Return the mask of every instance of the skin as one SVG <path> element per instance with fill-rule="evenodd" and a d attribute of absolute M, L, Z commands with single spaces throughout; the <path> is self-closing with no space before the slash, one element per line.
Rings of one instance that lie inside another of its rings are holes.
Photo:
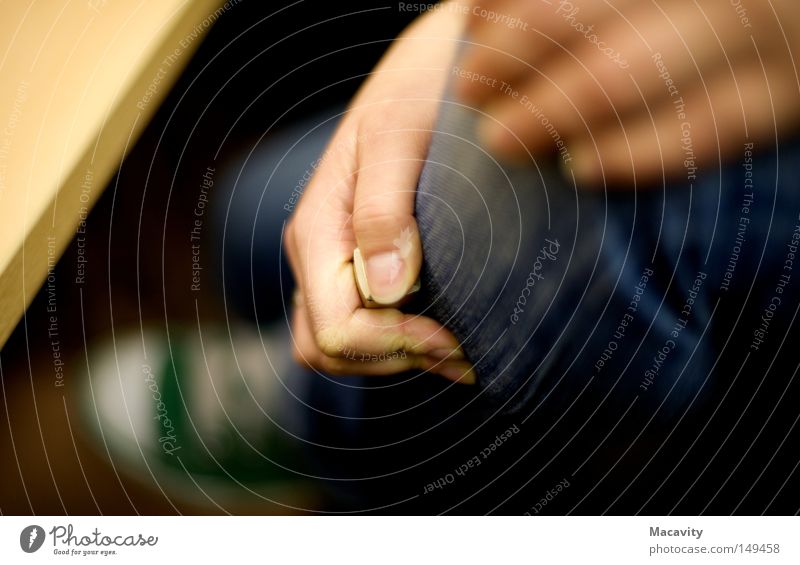
<path fill-rule="evenodd" d="M 519 19 L 516 29 L 479 13 L 471 15 L 468 31 L 472 43 L 460 64 L 474 74 L 496 78 L 495 87 L 479 81 L 459 80 L 455 88 L 464 100 L 489 114 L 480 127 L 481 138 L 491 151 L 506 158 L 529 159 L 554 152 L 553 139 L 521 102 L 525 96 L 536 104 L 566 142 L 572 159 L 564 167 L 585 185 L 602 186 L 605 181 L 626 188 L 686 173 L 686 154 L 680 141 L 688 129 L 698 170 L 715 168 L 720 160 L 741 157 L 742 143 L 750 141 L 757 147 L 796 130 L 800 117 L 797 70 L 794 61 L 799 45 L 800 3 L 790 0 L 752 1 L 726 0 L 536 0 L 482 0 L 473 7 Z M 686 116 L 678 116 L 675 103 L 682 98 Z M 662 75 L 666 70 L 673 82 L 671 93 Z M 499 88 L 505 81 L 517 95 Z"/>
<path fill-rule="evenodd" d="M 286 229 L 286 249 L 298 284 L 292 321 L 295 356 L 300 363 L 334 374 L 386 375 L 419 368 L 464 384 L 476 379 L 453 334 L 432 319 L 405 314 L 395 308 L 364 309 L 354 281 L 351 262 L 356 245 L 365 257 L 370 288 L 377 302 L 389 305 L 404 295 L 417 279 L 423 257 L 413 212 L 415 187 L 426 154 L 437 109 L 448 76 L 456 76 L 454 85 L 462 100 L 486 113 L 478 131 L 486 148 L 502 158 L 531 160 L 556 154 L 552 129 L 560 135 L 569 159 L 559 153 L 565 172 L 587 187 L 612 185 L 630 189 L 676 177 L 691 178 L 692 171 L 713 170 L 722 161 L 740 157 L 745 141 L 757 149 L 795 131 L 800 122 L 799 81 L 793 57 L 800 51 L 800 4 L 795 0 L 747 1 L 745 22 L 731 0 L 570 0 L 483 0 L 424 13 L 395 43 L 355 98 Z M 455 68 L 452 62 L 465 29 L 470 42 Z M 521 102 L 525 96 L 541 110 L 537 118 Z M 394 351 L 395 358 L 361 359 Z M 487 17 L 488 10 L 508 17 L 503 21 Z M 691 140 L 691 162 L 681 140 Z M 545 116 L 554 127 L 547 131 L 539 117 Z"/>
<path fill-rule="evenodd" d="M 447 74 L 466 20 L 453 11 L 436 11 L 419 18 L 394 44 L 353 101 L 285 231 L 286 250 L 298 285 L 292 323 L 295 358 L 302 364 L 334 374 L 388 375 L 409 370 L 427 370 L 457 382 L 472 383 L 476 379 L 453 334 L 431 318 L 401 313 L 397 308 L 363 309 L 352 271 L 353 251 L 357 245 L 365 257 L 372 296 L 382 304 L 393 303 L 406 294 L 417 279 L 422 261 L 420 240 L 413 215 L 415 186 L 425 157 Z M 377 355 L 396 352 L 390 359 L 362 360 L 366 356 Z"/>

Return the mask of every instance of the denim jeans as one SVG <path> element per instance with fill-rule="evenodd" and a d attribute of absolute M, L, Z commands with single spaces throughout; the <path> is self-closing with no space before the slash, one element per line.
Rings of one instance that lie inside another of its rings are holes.
<path fill-rule="evenodd" d="M 765 502 L 754 497 L 769 476 L 739 481 L 731 472 L 750 473 L 749 463 L 733 447 L 742 433 L 762 425 L 791 374 L 780 367 L 796 368 L 798 356 L 791 346 L 799 293 L 795 257 L 800 236 L 799 143 L 781 143 L 778 149 L 742 143 L 740 156 L 714 170 L 694 171 L 691 162 L 671 181 L 653 186 L 603 190 L 580 188 L 559 171 L 558 159 L 570 164 L 568 151 L 522 168 L 497 162 L 475 142 L 473 111 L 445 100 L 418 187 L 416 210 L 424 251 L 423 290 L 410 307 L 444 323 L 456 333 L 479 375 L 477 387 L 454 385 L 431 376 L 402 375 L 386 379 L 312 377 L 306 401 L 313 457 L 325 484 L 338 494 L 335 511 L 564 514 L 764 511 Z M 280 252 L 281 230 L 332 129 L 333 113 L 274 136 L 228 173 L 229 199 L 217 203 L 220 227 L 227 225 L 223 248 L 226 295 L 260 324 L 282 317 L 281 297 L 289 296 L 286 264 Z M 767 510 L 781 512 L 780 500 Z"/>

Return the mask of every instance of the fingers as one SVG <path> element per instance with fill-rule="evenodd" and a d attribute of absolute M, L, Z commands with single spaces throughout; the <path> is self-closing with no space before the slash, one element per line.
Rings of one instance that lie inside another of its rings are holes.
<path fill-rule="evenodd" d="M 403 351 L 407 353 L 435 355 L 436 351 L 455 359 L 464 359 L 457 342 L 449 332 L 441 331 L 441 326 L 433 320 L 424 317 L 406 314 L 392 308 L 372 309 L 359 308 L 350 316 L 338 324 L 316 332 L 315 340 L 322 352 L 329 356 L 341 355 L 344 349 L 370 355 L 375 355 L 385 352 L 396 352 Z"/>
<path fill-rule="evenodd" d="M 391 49 L 356 97 L 307 188 L 287 228 L 286 247 L 299 289 L 292 323 L 295 355 L 302 364 L 336 374 L 382 375 L 412 370 L 430 371 L 465 384 L 476 381 L 454 335 L 432 319 L 404 314 L 394 308 L 364 309 L 357 289 L 352 264 L 354 250 L 358 247 L 367 263 L 367 274 L 373 299 L 388 304 L 403 296 L 417 279 L 421 263 L 421 247 L 413 212 L 416 185 L 449 66 L 463 27 L 458 12 L 441 10 L 419 19 Z"/>
<path fill-rule="evenodd" d="M 409 315 L 392 308 L 370 309 L 362 308 L 356 288 L 351 263 L 345 262 L 332 274 L 325 271 L 326 265 L 309 267 L 303 304 L 306 322 L 313 346 L 308 347 L 307 353 L 312 361 L 327 358 L 354 356 L 374 356 L 385 352 L 435 356 L 441 358 L 450 357 L 454 359 L 463 358 L 457 339 L 439 323 L 426 317 Z M 384 367 L 397 367 L 403 363 L 384 364 Z M 403 370 L 415 368 L 414 364 L 408 364 Z M 327 274 L 325 278 L 319 277 L 318 272 Z"/>
<path fill-rule="evenodd" d="M 393 304 L 405 296 L 418 278 L 422 260 L 421 244 L 413 213 L 417 182 L 430 136 L 430 131 L 426 129 L 397 128 L 390 118 L 380 118 L 382 123 L 371 126 L 372 132 L 370 142 L 359 145 L 359 164 L 352 224 L 357 244 L 365 260 L 367 278 L 373 300 L 380 304 Z M 405 104 L 409 112 L 420 104 Z"/>
<path fill-rule="evenodd" d="M 682 96 L 680 107 L 668 102 L 653 108 L 651 113 L 626 121 L 624 128 L 607 128 L 593 139 L 584 136 L 573 145 L 574 175 L 586 184 L 598 184 L 602 179 L 618 184 L 631 184 L 639 180 L 672 174 L 681 175 L 693 181 L 698 171 L 715 165 L 720 154 L 735 153 L 745 142 L 772 137 L 781 123 L 798 123 L 800 111 L 792 102 L 793 80 L 789 70 L 780 66 L 764 67 L 755 62 L 737 70 L 736 76 L 723 72 L 708 78 L 706 82 Z"/>
<path fill-rule="evenodd" d="M 606 35 L 596 29 L 612 20 L 620 20 L 619 12 L 636 1 L 632 0 L 616 1 L 613 9 L 606 3 L 593 0 L 571 0 L 520 2 L 507 0 L 502 2 L 482 3 L 472 8 L 468 35 L 471 43 L 460 62 L 469 73 L 470 80 L 460 80 L 455 83 L 456 92 L 469 104 L 480 105 L 503 95 L 503 83 L 517 89 L 528 79 L 538 75 L 554 59 L 559 60 L 583 43 Z M 471 80 L 472 76 L 485 76 L 495 80 L 482 81 Z"/>
<path fill-rule="evenodd" d="M 552 130 L 541 126 L 539 115 L 565 139 L 605 126 L 605 122 L 619 121 L 626 113 L 644 114 L 646 109 L 641 102 L 655 104 L 668 96 L 652 56 L 668 48 L 668 54 L 680 51 L 670 58 L 675 64 L 670 66 L 671 78 L 677 83 L 695 73 L 698 60 L 688 56 L 677 29 L 683 30 L 687 35 L 708 39 L 707 23 L 695 13 L 683 9 L 672 22 L 660 10 L 639 8 L 631 11 L 624 19 L 615 14 L 597 14 L 603 17 L 597 22 L 588 11 L 577 12 L 582 25 L 592 25 L 592 40 L 577 32 L 566 38 L 562 48 L 541 66 L 541 73 L 530 73 L 519 83 L 519 96 L 503 96 L 499 92 L 487 102 L 487 111 L 493 119 L 487 119 L 481 126 L 483 140 L 489 149 L 502 154 L 518 153 L 524 149 L 534 152 L 552 150 Z M 698 49 L 698 56 L 717 57 L 707 49 Z M 565 20 L 559 25 L 569 27 Z"/>
<path fill-rule="evenodd" d="M 529 3 L 517 16 L 516 10 L 522 7 L 520 3 L 511 1 L 484 3 L 472 7 L 467 36 L 469 42 L 464 49 L 464 56 L 459 64 L 469 73 L 454 82 L 455 93 L 472 105 L 481 105 L 498 93 L 504 83 L 514 83 L 516 77 L 527 74 L 531 69 L 535 69 L 544 56 L 555 47 L 545 32 L 539 32 L 546 11 L 550 11 L 548 6 L 542 2 Z M 493 21 L 503 16 L 509 16 L 509 26 Z"/>
<path fill-rule="evenodd" d="M 297 213 L 288 226 L 285 241 L 293 269 L 298 276 L 299 298 L 293 317 L 296 356 L 306 365 L 337 374 L 381 375 L 416 369 L 430 370 L 452 379 L 455 371 L 460 367 L 459 382 L 474 382 L 474 375 L 463 366 L 463 354 L 454 335 L 432 319 L 404 314 L 393 308 L 362 309 L 351 263 L 357 240 L 352 228 L 358 224 L 366 236 L 364 248 L 374 251 L 387 243 L 378 232 L 371 241 L 369 230 L 387 219 L 366 215 L 360 225 L 351 214 L 356 200 L 369 202 L 371 183 L 377 183 L 376 200 L 399 212 L 393 219 L 407 231 L 413 228 L 417 257 L 401 247 L 409 243 L 403 240 L 396 252 L 416 279 L 422 254 L 411 214 L 417 173 L 401 166 L 393 173 L 396 162 L 383 163 L 381 151 L 369 153 L 362 158 L 368 164 L 362 171 L 346 161 L 357 158 L 359 149 L 346 145 L 342 152 L 329 153 L 307 189 Z M 341 131 L 334 146 L 349 139 L 354 143 L 368 144 L 373 134 L 357 136 Z M 396 173 L 397 190 L 380 187 L 379 182 Z M 418 168 L 421 157 L 409 158 L 404 161 Z M 414 147 L 408 145 L 397 150 L 401 156 Z M 409 189 L 403 185 L 410 181 L 414 183 Z M 375 175 L 362 172 L 371 168 Z M 399 141 L 389 136 L 386 142 Z M 359 188 L 368 194 L 357 195 Z M 401 144 L 407 132 L 399 137 Z M 367 209 L 375 204 L 364 204 Z"/>
<path fill-rule="evenodd" d="M 502 32 L 502 25 L 483 22 L 471 24 L 473 36 L 487 43 L 487 48 L 470 48 L 460 63 L 467 78 L 484 72 L 491 78 L 461 86 L 460 91 L 467 100 L 480 105 L 487 115 L 478 126 L 479 136 L 488 149 L 500 156 L 522 158 L 569 149 L 561 155 L 580 179 L 598 182 L 604 172 L 612 182 L 655 180 L 665 169 L 671 176 L 696 165 L 683 162 L 713 156 L 731 145 L 727 136 L 717 136 L 717 131 L 744 133 L 743 114 L 762 115 L 767 96 L 765 87 L 757 90 L 753 71 L 765 60 L 768 70 L 767 81 L 784 84 L 783 73 L 794 71 L 788 66 L 778 71 L 773 59 L 789 59 L 784 35 L 770 10 L 759 6 L 750 11 L 752 26 L 745 30 L 729 2 L 690 3 L 675 1 L 656 4 L 635 2 L 606 3 L 556 0 L 545 11 L 546 3 L 492 3 L 490 7 L 533 18 L 535 34 Z M 778 115 L 788 119 L 796 105 L 788 100 L 775 109 Z M 547 37 L 552 47 L 545 47 L 529 37 L 538 33 Z M 749 118 L 751 133 L 763 130 L 765 125 Z M 691 136 L 693 156 L 684 151 L 687 136 Z M 689 115 L 690 126 L 682 125 L 679 114 Z M 786 83 L 783 92 L 796 92 L 794 85 Z M 510 83 L 509 88 L 497 88 L 499 79 Z M 518 58 L 530 64 L 522 73 Z M 737 88 L 749 92 L 747 103 Z"/>
<path fill-rule="evenodd" d="M 354 175 L 350 172 L 347 161 L 354 161 L 352 143 L 356 143 L 348 131 L 337 132 L 336 138 L 343 148 L 329 151 L 316 171 L 288 227 L 286 240 L 287 250 L 298 287 L 302 292 L 307 311 L 315 328 L 320 329 L 348 316 L 360 303 L 358 296 L 353 294 L 352 274 L 349 267 L 355 243 L 348 227 L 350 221 Z"/>
<path fill-rule="evenodd" d="M 465 361 L 460 350 L 447 347 L 432 351 L 428 354 L 419 354 L 400 349 L 376 350 L 370 340 L 366 340 L 373 353 L 367 353 L 342 342 L 327 348 L 329 355 L 321 350 L 309 324 L 309 317 L 304 304 L 300 303 L 296 305 L 293 311 L 292 334 L 294 358 L 302 365 L 337 375 L 368 375 L 373 376 L 388 375 L 415 370 L 432 372 L 455 382 L 463 384 L 475 384 L 476 377 L 469 362 Z M 412 342 L 418 340 L 419 336 L 406 338 L 387 332 L 383 339 L 400 343 L 408 339 Z M 451 345 L 442 336 L 437 339 L 442 344 Z M 342 336 L 348 335 L 348 329 L 342 328 Z"/>

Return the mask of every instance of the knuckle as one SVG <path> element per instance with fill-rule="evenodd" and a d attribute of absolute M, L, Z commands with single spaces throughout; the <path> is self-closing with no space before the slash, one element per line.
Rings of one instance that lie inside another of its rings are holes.
<path fill-rule="evenodd" d="M 399 124 L 402 124 L 407 118 L 407 114 L 404 114 L 402 105 L 395 100 L 387 100 L 375 107 L 375 109 L 364 114 L 361 119 L 360 128 L 363 133 L 368 136 L 378 136 L 383 133 L 394 128 Z"/>
<path fill-rule="evenodd" d="M 396 237 L 396 234 L 401 231 L 404 223 L 403 218 L 398 215 L 387 211 L 387 206 L 382 202 L 363 204 L 354 210 L 353 219 L 353 228 L 356 233 L 363 234 L 378 234 L 387 236 Z"/>
<path fill-rule="evenodd" d="M 417 130 L 409 128 L 409 115 L 416 115 L 415 123 L 419 125 L 432 124 L 435 118 L 435 106 L 426 101 L 416 99 L 418 95 L 413 89 L 405 91 L 402 89 L 393 91 L 392 96 L 374 106 L 360 118 L 359 129 L 361 138 L 369 139 L 372 143 L 390 146 L 400 139 L 414 143 L 419 145 L 419 149 L 426 149 L 429 132 L 426 127 L 421 127 Z"/>
<path fill-rule="evenodd" d="M 416 348 L 407 335 L 401 333 L 397 334 L 393 334 L 387 338 L 386 346 L 385 350 L 393 352 L 406 351 L 414 352 Z"/>
<path fill-rule="evenodd" d="M 339 331 L 335 328 L 328 327 L 318 330 L 315 334 L 315 340 L 322 354 L 328 357 L 340 357 L 344 347 L 344 342 L 343 337 Z"/>

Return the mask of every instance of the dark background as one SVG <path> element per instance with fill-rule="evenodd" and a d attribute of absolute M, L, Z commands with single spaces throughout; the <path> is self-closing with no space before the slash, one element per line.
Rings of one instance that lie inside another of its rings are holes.
<path fill-rule="evenodd" d="M 54 388 L 52 358 L 41 353 L 48 351 L 46 297 L 41 292 L 0 354 L 3 401 L 0 408 L 0 511 L 4 514 L 109 514 L 193 512 L 220 512 L 217 508 L 195 507 L 166 498 L 143 483 L 118 474 L 107 459 L 88 447 L 80 428 L 76 383 L 86 349 L 116 331 L 139 323 L 141 314 L 144 323 L 194 321 L 194 302 L 185 295 L 188 281 L 175 273 L 190 274 L 190 257 L 185 248 L 199 178 L 208 166 L 221 167 L 258 138 L 316 110 L 346 103 L 394 38 L 417 14 L 399 11 L 393 2 L 272 1 L 244 0 L 220 18 L 92 211 L 86 230 L 87 281 L 81 290 L 72 284 L 77 255 L 75 242 L 68 248 L 56 270 L 58 308 L 65 362 L 65 387 Z M 212 287 L 201 302 L 208 320 L 220 315 L 220 297 Z M 262 513 L 282 510 L 269 504 L 255 504 L 234 511 Z"/>
<path fill-rule="evenodd" d="M 86 350 L 116 331 L 140 324 L 195 323 L 194 301 L 186 293 L 191 269 L 186 244 L 198 181 L 208 166 L 224 167 L 266 133 L 267 138 L 295 120 L 321 110 L 346 103 L 394 38 L 417 14 L 397 10 L 397 3 L 306 1 L 292 3 L 244 0 L 219 20 L 93 210 L 87 226 L 87 280 L 81 289 L 72 284 L 78 249 L 73 242 L 55 271 L 65 367 L 64 387 L 55 389 L 47 331 L 46 295 L 40 293 L 0 354 L 0 479 L 0 511 L 4 514 L 108 514 L 215 513 L 221 509 L 170 499 L 142 479 L 135 479 L 114 468 L 101 451 L 91 447 L 80 428 L 77 385 Z M 624 442 L 600 452 L 580 476 L 583 492 L 599 482 L 596 507 L 584 505 L 583 512 L 602 511 L 631 483 L 614 512 L 636 512 L 682 456 L 689 454 L 665 488 L 659 490 L 652 506 L 668 510 L 691 484 L 692 490 L 675 511 L 680 514 L 698 513 L 713 495 L 714 502 L 706 512 L 729 513 L 748 494 L 738 512 L 761 512 L 786 479 L 782 494 L 769 509 L 771 513 L 796 513 L 799 476 L 797 469 L 797 412 L 797 384 L 784 388 L 796 373 L 796 351 L 787 346 L 775 361 L 776 378 L 764 384 L 759 375 L 742 375 L 699 443 L 686 451 L 705 419 L 683 425 L 683 438 L 669 438 L 669 429 L 653 436 L 641 452 L 627 452 L 623 464 L 615 466 L 628 444 Z M 485 500 L 502 500 L 548 461 L 525 458 L 483 495 Z M 520 494 L 523 504 L 499 510 L 522 513 L 561 478 L 545 476 Z M 222 315 L 220 292 L 209 284 L 201 301 L 203 321 L 212 323 Z M 249 502 L 225 510 L 240 513 L 286 512 L 267 503 Z M 577 485 L 547 512 L 566 512 L 579 498 Z M 721 392 L 736 374 L 736 367 L 720 368 Z M 556 452 L 568 438 L 550 438 L 546 451 Z M 575 447 L 581 461 L 596 446 Z M 476 499 L 464 512 L 490 508 Z M 635 437 L 639 430 L 620 430 L 625 437 Z M 776 452 L 763 477 L 759 475 Z"/>

